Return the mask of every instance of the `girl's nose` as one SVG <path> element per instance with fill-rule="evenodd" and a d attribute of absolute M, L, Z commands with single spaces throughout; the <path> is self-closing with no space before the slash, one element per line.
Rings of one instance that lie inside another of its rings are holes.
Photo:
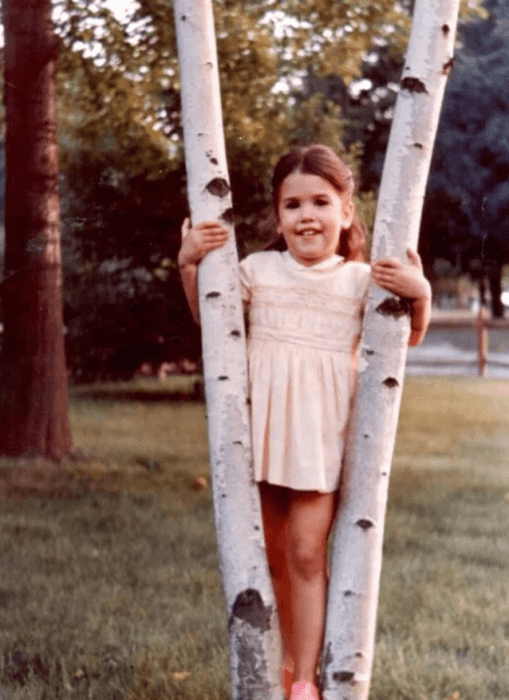
<path fill-rule="evenodd" d="M 313 220 L 314 218 L 314 214 L 311 206 L 305 205 L 301 208 L 301 214 L 300 218 L 302 221 L 306 221 Z"/>

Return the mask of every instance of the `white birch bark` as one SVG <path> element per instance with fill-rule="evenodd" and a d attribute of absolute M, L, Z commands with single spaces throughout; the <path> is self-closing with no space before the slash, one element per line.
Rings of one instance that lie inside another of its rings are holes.
<path fill-rule="evenodd" d="M 238 262 L 232 218 L 232 209 L 224 140 L 216 44 L 211 0 L 173 0 L 181 78 L 181 88 L 189 204 L 193 223 L 220 219 L 229 227 L 230 237 L 226 246 L 207 255 L 199 266 L 199 299 L 202 334 L 204 371 L 215 522 L 220 570 L 228 622 L 232 691 L 233 700 L 280 700 L 282 696 L 279 679 L 279 637 L 276 608 L 265 553 L 258 489 L 253 478 L 247 395 L 247 368 L 244 325 L 238 274 Z"/>
<path fill-rule="evenodd" d="M 389 477 L 398 420 L 409 331 L 409 316 L 404 301 L 371 284 L 360 349 L 358 382 L 342 478 L 342 494 L 334 531 L 330 584 L 321 681 L 324 700 L 367 700 L 373 660 L 384 524 Z M 416 250 L 423 201 L 433 146 L 447 75 L 452 64 L 459 0 L 416 0 L 413 25 L 385 161 L 379 197 L 372 252 L 372 260 L 388 256 L 405 260 L 408 246 Z"/>

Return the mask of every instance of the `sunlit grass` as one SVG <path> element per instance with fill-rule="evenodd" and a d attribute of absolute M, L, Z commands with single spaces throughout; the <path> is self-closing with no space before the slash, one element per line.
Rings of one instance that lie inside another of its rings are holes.
<path fill-rule="evenodd" d="M 509 665 L 509 596 L 507 584 L 509 569 L 509 443 L 506 435 L 509 422 L 509 385 L 502 381 L 463 379 L 412 378 L 407 381 L 398 434 L 387 517 L 376 654 L 371 695 L 372 700 L 484 700 L 509 696 L 507 669 Z"/>
<path fill-rule="evenodd" d="M 82 387 L 72 392 L 72 425 L 77 454 L 59 464 L 0 461 L 0 698 L 12 700 L 225 700 L 229 697 L 226 624 L 217 568 L 210 491 L 195 479 L 209 473 L 204 404 L 174 398 L 193 391 L 194 377 L 160 383 L 147 381 L 126 385 Z M 509 387 L 500 380 L 408 378 L 405 390 L 390 489 L 371 700 L 485 700 L 508 697 L 509 635 L 509 442 L 508 437 Z"/>

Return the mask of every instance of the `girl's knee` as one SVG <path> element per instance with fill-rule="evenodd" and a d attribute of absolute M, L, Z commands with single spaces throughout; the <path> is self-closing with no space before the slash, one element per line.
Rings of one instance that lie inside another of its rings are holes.
<path fill-rule="evenodd" d="M 301 539 L 292 543 L 289 549 L 289 563 L 294 572 L 302 578 L 309 580 L 313 579 L 326 573 L 326 556 L 325 549 L 322 543 L 317 543 L 305 539 Z"/>

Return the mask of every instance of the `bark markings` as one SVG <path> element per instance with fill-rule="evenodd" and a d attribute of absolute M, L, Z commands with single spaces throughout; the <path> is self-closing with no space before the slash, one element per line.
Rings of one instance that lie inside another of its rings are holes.
<path fill-rule="evenodd" d="M 351 419 L 342 478 L 342 494 L 334 531 L 322 675 L 322 700 L 367 700 L 373 659 L 379 584 L 382 559 L 383 531 L 389 476 L 400 404 L 407 344 L 410 330 L 408 300 L 388 297 L 386 292 L 371 284 L 364 321 L 356 396 Z M 452 54 L 460 0 L 416 0 L 413 25 L 400 92 L 397 102 L 381 183 L 373 241 L 372 258 L 395 257 L 406 261 L 406 248 L 416 249 L 424 192 L 446 78 L 441 69 Z M 360 524 L 364 519 L 377 525 L 364 530 Z M 370 518 L 358 518 L 359 513 L 370 513 Z M 355 595 L 345 595 L 346 591 L 355 591 Z"/>
<path fill-rule="evenodd" d="M 234 616 L 249 623 L 252 627 L 260 629 L 263 631 L 269 631 L 271 627 L 272 607 L 264 605 L 259 591 L 252 589 L 248 589 L 239 593 L 233 605 L 231 622 Z"/>
<path fill-rule="evenodd" d="M 215 196 L 223 198 L 227 196 L 230 191 L 230 187 L 228 183 L 224 178 L 216 177 L 209 182 L 206 186 L 206 190 L 211 194 Z"/>
<path fill-rule="evenodd" d="M 240 331 L 244 326 L 233 224 L 233 214 L 223 134 L 217 61 L 211 0 L 174 0 L 175 18 L 186 17 L 187 21 L 176 22 L 182 93 L 182 104 L 189 205 L 194 223 L 222 218 L 230 233 L 227 245 L 208 254 L 199 266 L 198 275 L 204 371 L 215 522 L 220 573 L 224 594 L 229 636 L 232 700 L 282 700 L 279 675 L 279 634 L 273 593 L 265 555 L 258 490 L 253 478 L 247 390 L 247 361 L 244 334 Z"/>
<path fill-rule="evenodd" d="M 392 317 L 396 319 L 406 315 L 410 316 L 410 305 L 409 301 L 400 297 L 388 297 L 376 307 L 376 312 L 387 317 Z"/>
<path fill-rule="evenodd" d="M 428 91 L 423 81 L 416 77 L 406 76 L 401 82 L 401 86 L 403 90 L 407 90 L 411 93 L 427 93 Z"/>

